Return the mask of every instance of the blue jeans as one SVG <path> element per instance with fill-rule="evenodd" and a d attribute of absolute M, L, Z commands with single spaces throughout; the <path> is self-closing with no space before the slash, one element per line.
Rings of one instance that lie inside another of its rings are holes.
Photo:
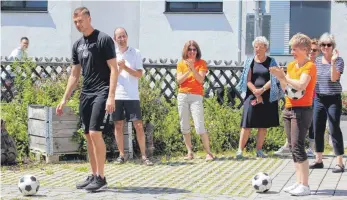
<path fill-rule="evenodd" d="M 314 100 L 314 107 L 313 118 L 314 128 L 316 147 L 316 152 L 324 152 L 324 135 L 326 128 L 326 122 L 328 118 L 330 132 L 332 139 L 335 155 L 339 156 L 344 154 L 344 150 L 343 137 L 340 127 L 340 119 L 342 108 L 342 102 L 340 94 L 334 95 L 329 95 L 317 94 L 317 96 Z"/>

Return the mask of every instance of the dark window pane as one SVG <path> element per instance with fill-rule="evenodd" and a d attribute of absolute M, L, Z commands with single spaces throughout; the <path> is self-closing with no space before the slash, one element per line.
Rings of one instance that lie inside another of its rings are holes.
<path fill-rule="evenodd" d="M 299 32 L 303 33 L 307 35 L 312 38 L 318 38 L 325 32 L 329 32 L 331 24 L 331 1 L 291 1 L 290 4 L 291 8 L 290 9 L 290 37 Z M 316 24 L 319 23 L 319 25 Z"/>
<path fill-rule="evenodd" d="M 216 2 L 205 2 L 203 3 L 197 3 L 197 8 L 204 9 L 222 9 L 222 3 Z"/>
<path fill-rule="evenodd" d="M 193 9 L 194 7 L 194 3 L 190 2 L 173 2 L 169 3 L 170 5 L 170 9 Z"/>
<path fill-rule="evenodd" d="M 46 2 L 48 1 L 26 1 L 26 7 L 29 7 L 40 8 L 38 7 L 42 8 L 46 8 L 48 3 Z"/>
<path fill-rule="evenodd" d="M 1 1 L 1 6 L 4 7 L 23 7 L 23 1 L 7 0 L 5 1 Z"/>
<path fill-rule="evenodd" d="M 1 4 L 1 10 L 16 11 L 47 11 L 47 9 L 48 1 L 15 1 L 11 0 L 9 1 L 2 1 Z"/>
<path fill-rule="evenodd" d="M 167 1 L 166 4 L 166 11 L 169 12 L 223 12 L 223 3 L 221 2 L 171 2 Z"/>

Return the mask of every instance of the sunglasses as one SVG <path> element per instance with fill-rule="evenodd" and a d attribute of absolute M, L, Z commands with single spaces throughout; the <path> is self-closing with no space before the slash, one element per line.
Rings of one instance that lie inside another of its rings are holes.
<path fill-rule="evenodd" d="M 319 45 L 322 47 L 326 47 L 324 46 L 331 47 L 332 47 L 332 44 L 328 43 L 330 44 L 325 44 L 323 43 Z"/>
<path fill-rule="evenodd" d="M 311 49 L 311 52 L 317 52 L 319 50 L 315 49 Z"/>
<path fill-rule="evenodd" d="M 191 51 L 196 52 L 198 50 L 194 48 L 188 48 L 188 51 Z"/>

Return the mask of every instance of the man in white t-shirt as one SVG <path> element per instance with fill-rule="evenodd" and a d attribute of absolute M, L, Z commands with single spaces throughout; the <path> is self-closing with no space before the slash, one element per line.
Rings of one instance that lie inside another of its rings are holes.
<path fill-rule="evenodd" d="M 13 58 L 14 61 L 16 57 L 19 60 L 21 60 L 27 57 L 27 53 L 26 51 L 29 45 L 29 39 L 26 37 L 22 37 L 20 40 L 20 46 L 14 49 L 9 56 L 9 58 Z M 8 73 L 6 75 L 4 71 L 1 75 L 1 77 L 4 79 L 8 79 L 10 78 L 14 79 L 15 75 L 15 73 L 11 71 L 11 68 L 12 67 L 8 66 L 5 68 Z"/>
<path fill-rule="evenodd" d="M 29 39 L 26 37 L 22 37 L 20 41 L 20 46 L 14 49 L 11 53 L 9 57 L 18 58 L 20 60 L 26 57 L 27 57 L 27 53 L 26 51 L 29 45 Z"/>
<path fill-rule="evenodd" d="M 117 44 L 116 52 L 119 74 L 115 98 L 116 109 L 112 116 L 112 120 L 115 121 L 115 135 L 117 144 L 120 154 L 116 161 L 121 164 L 124 163 L 124 136 L 123 134 L 124 120 L 132 121 L 135 128 L 143 162 L 147 165 L 154 165 L 146 156 L 145 135 L 142 120 L 138 84 L 139 80 L 142 76 L 144 71 L 140 51 L 134 48 L 128 46 L 127 42 L 128 38 L 127 31 L 123 28 L 117 28 L 114 33 L 114 39 Z"/>

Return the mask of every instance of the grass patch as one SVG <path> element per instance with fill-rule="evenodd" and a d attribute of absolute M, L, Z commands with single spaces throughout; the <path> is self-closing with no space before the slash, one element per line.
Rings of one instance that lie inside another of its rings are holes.
<path fill-rule="evenodd" d="M 67 164 L 64 164 L 60 166 L 64 169 L 71 169 L 71 166 Z"/>
<path fill-rule="evenodd" d="M 46 169 L 45 173 L 47 174 L 45 175 L 50 175 L 54 174 L 54 171 L 52 169 L 48 168 L 49 169 Z"/>
<path fill-rule="evenodd" d="M 89 170 L 90 169 L 86 166 L 80 166 L 82 167 L 77 167 L 73 170 L 80 172 L 88 172 Z"/>

